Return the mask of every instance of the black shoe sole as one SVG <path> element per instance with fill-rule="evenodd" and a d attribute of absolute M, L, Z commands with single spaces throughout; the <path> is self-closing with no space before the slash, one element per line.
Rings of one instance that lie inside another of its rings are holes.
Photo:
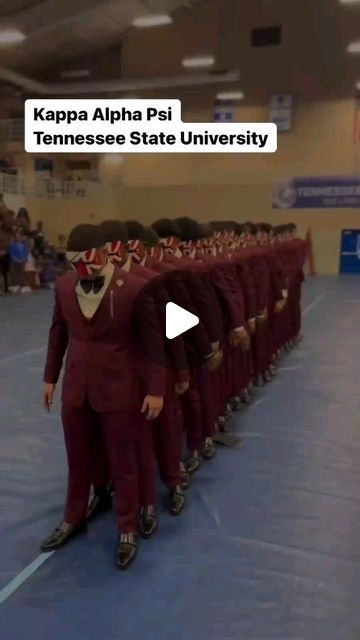
<path fill-rule="evenodd" d="M 207 461 L 213 459 L 216 454 L 216 449 L 210 452 L 211 453 L 206 453 L 202 452 L 202 455 L 205 461 L 206 459 Z"/>
<path fill-rule="evenodd" d="M 190 481 L 190 474 L 188 474 L 188 478 L 185 480 L 182 479 L 181 484 L 183 491 L 187 491 L 190 487 L 191 482 Z"/>
<path fill-rule="evenodd" d="M 197 472 L 200 469 L 201 465 L 201 461 L 199 461 L 198 465 L 193 468 L 189 469 L 187 466 L 187 464 L 185 461 L 185 468 L 187 472 L 190 476 Z"/>
<path fill-rule="evenodd" d="M 170 505 L 168 510 L 170 514 L 170 515 L 175 516 L 175 517 L 180 515 L 184 509 L 186 504 L 185 500 L 184 502 L 180 509 L 177 510 L 173 509 Z"/>
<path fill-rule="evenodd" d="M 144 539 L 149 539 L 155 534 L 158 529 L 159 524 L 157 518 L 151 531 L 145 531 L 143 527 L 141 520 L 140 523 L 140 536 Z"/>
<path fill-rule="evenodd" d="M 45 553 L 53 551 L 55 551 L 62 548 L 68 544 L 71 540 L 78 536 L 87 531 L 87 527 L 85 523 L 83 526 L 79 527 L 76 531 L 66 538 L 60 543 L 59 544 L 47 545 L 43 545 L 43 543 L 40 547 L 40 550 Z"/>
<path fill-rule="evenodd" d="M 116 564 L 118 570 L 123 571 L 127 570 L 133 563 L 135 560 L 137 556 L 137 549 L 136 552 L 134 554 L 125 565 L 118 562 Z"/>

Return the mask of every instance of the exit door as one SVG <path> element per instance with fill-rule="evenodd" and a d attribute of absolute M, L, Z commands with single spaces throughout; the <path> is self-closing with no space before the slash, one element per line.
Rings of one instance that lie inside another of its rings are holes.
<path fill-rule="evenodd" d="M 360 229 L 356 230 L 343 230 L 342 233 L 340 266 L 340 273 L 356 273 L 360 274 Z"/>

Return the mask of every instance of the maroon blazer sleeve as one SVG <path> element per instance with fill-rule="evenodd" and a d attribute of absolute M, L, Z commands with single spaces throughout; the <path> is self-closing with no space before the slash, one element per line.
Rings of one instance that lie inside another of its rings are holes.
<path fill-rule="evenodd" d="M 196 313 L 202 322 L 209 337 L 211 343 L 220 343 L 222 340 L 223 329 L 222 322 L 222 314 L 220 305 L 216 293 L 208 275 L 206 267 L 202 267 L 198 262 L 192 261 L 194 265 L 191 264 L 191 269 L 183 273 L 186 278 L 186 285 L 188 289 L 194 305 L 197 311 Z"/>
<path fill-rule="evenodd" d="M 166 288 L 159 284 L 158 285 L 154 296 L 157 305 L 163 339 L 165 342 L 165 350 L 168 357 L 169 365 L 175 373 L 176 382 L 188 382 L 190 379 L 189 369 L 184 342 L 182 336 L 178 336 L 171 340 L 166 339 L 166 304 L 171 301 L 169 294 Z"/>
<path fill-rule="evenodd" d="M 156 306 L 150 293 L 142 291 L 135 301 L 134 310 L 134 321 L 136 324 L 140 347 L 143 358 L 143 366 L 145 386 L 147 395 L 164 396 L 166 388 L 166 369 L 163 337 Z"/>
<path fill-rule="evenodd" d="M 282 271 L 281 265 L 279 261 L 275 255 L 270 254 L 266 257 L 266 261 L 269 269 L 270 279 L 270 283 L 272 291 L 272 294 L 274 301 L 280 301 L 283 297 L 282 291 L 286 288 L 286 283 L 284 275 Z"/>
<path fill-rule="evenodd" d="M 247 320 L 253 319 L 256 317 L 257 307 L 256 292 L 253 277 L 250 269 L 245 259 L 240 262 L 237 262 L 236 268 L 238 273 L 242 288 L 244 297 L 245 315 Z"/>
<path fill-rule="evenodd" d="M 223 303 L 229 323 L 229 328 L 232 330 L 244 326 L 244 303 L 243 294 L 232 272 L 232 264 L 227 265 L 223 265 L 212 268 L 211 273 L 212 281 Z"/>
<path fill-rule="evenodd" d="M 260 256 L 256 256 L 252 262 L 254 281 L 256 291 L 257 299 L 257 313 L 261 312 L 268 307 L 269 299 L 269 274 L 267 266 L 265 260 Z"/>
<path fill-rule="evenodd" d="M 168 281 L 168 289 L 171 300 L 172 301 L 195 315 L 199 313 L 192 300 L 188 288 L 182 278 L 185 278 L 185 282 L 189 278 L 188 274 L 183 274 L 173 273 L 171 277 Z M 199 358 L 203 359 L 212 354 L 212 350 L 211 341 L 201 320 L 198 324 L 186 333 L 186 340 L 193 347 Z M 190 275 L 190 284 L 191 282 L 191 273 Z"/>
<path fill-rule="evenodd" d="M 57 291 L 55 293 L 55 304 L 53 314 L 52 323 L 49 332 L 47 354 L 44 375 L 44 382 L 56 384 L 58 381 L 64 357 L 68 344 L 68 335 L 67 326 L 62 314 Z"/>

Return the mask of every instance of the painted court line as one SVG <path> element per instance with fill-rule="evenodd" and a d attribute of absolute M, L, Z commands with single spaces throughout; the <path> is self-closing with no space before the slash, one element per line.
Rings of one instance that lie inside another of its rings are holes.
<path fill-rule="evenodd" d="M 42 553 L 33 561 L 26 567 L 11 581 L 0 591 L 0 604 L 2 604 L 30 577 L 40 568 L 43 563 L 49 559 L 55 552 L 53 551 L 46 553 Z"/>
<path fill-rule="evenodd" d="M 55 552 L 54 551 L 47 553 L 42 553 L 38 556 L 11 581 L 0 591 L 0 605 L 4 603 L 17 589 L 41 567 Z M 36 349 L 12 356 L 6 358 L 0 359 L 0 363 L 7 362 L 40 352 L 46 349 L 46 347 L 43 347 Z M 320 301 L 324 298 L 325 294 L 321 294 L 311 303 L 306 307 L 302 313 L 302 316 L 306 316 Z M 259 399 L 253 403 L 253 407 L 265 402 L 269 399 L 265 397 Z M 259 436 L 262 434 L 250 434 L 253 436 Z"/>
<path fill-rule="evenodd" d="M 325 294 L 324 293 L 320 295 L 311 303 L 303 310 L 302 315 L 304 317 L 308 314 L 310 310 L 311 310 L 324 298 Z"/>
<path fill-rule="evenodd" d="M 0 364 L 10 362 L 27 356 L 42 352 L 46 349 L 46 346 L 44 346 L 39 348 L 24 352 L 14 355 L 3 358 L 0 359 Z"/>

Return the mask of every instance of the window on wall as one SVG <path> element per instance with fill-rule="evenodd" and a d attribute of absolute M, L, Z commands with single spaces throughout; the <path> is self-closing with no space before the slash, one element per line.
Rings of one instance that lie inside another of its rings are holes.
<path fill-rule="evenodd" d="M 92 181 L 96 179 L 97 174 L 96 169 L 92 160 L 79 159 L 75 160 L 70 160 L 66 161 L 65 166 L 65 179 L 70 180 L 88 180 Z"/>
<path fill-rule="evenodd" d="M 34 162 L 34 166 L 35 172 L 40 172 L 49 174 L 51 177 L 53 170 L 53 163 L 51 160 L 43 158 L 35 158 Z"/>

